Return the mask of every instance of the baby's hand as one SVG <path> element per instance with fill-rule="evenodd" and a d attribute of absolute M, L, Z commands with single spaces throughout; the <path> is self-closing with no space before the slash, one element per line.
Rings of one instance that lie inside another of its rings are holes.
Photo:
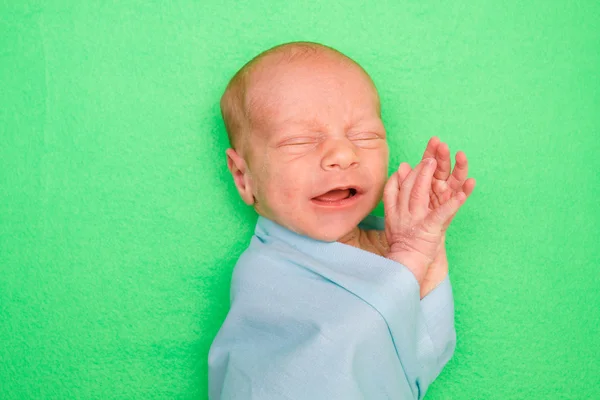
<path fill-rule="evenodd" d="M 384 190 L 385 231 L 389 246 L 387 257 L 404 265 L 413 273 L 417 281 L 421 285 L 429 267 L 439 251 L 443 238 L 445 229 L 467 197 L 463 191 L 459 191 L 443 201 L 433 210 L 429 208 L 431 200 L 430 192 L 433 175 L 436 170 L 436 160 L 432 158 L 426 158 L 417 165 L 413 171 L 407 163 L 401 163 L 399 169 L 389 179 Z"/>
<path fill-rule="evenodd" d="M 460 151 L 456 153 L 455 160 L 456 161 L 453 171 L 452 169 L 449 146 L 445 143 L 441 142 L 439 138 L 434 136 L 429 141 L 423 155 L 422 159 L 435 158 L 437 163 L 437 167 L 433 175 L 432 182 L 430 189 L 430 200 L 429 209 L 434 210 L 458 192 L 465 192 L 467 199 L 473 191 L 476 181 L 472 178 L 468 178 L 468 161 L 464 152 Z M 445 231 L 452 219 L 451 217 L 444 228 Z"/>
<path fill-rule="evenodd" d="M 442 142 L 436 137 L 432 137 L 429 141 L 423 155 L 423 159 L 434 157 L 437 163 L 437 168 L 433 175 L 430 191 L 430 200 L 429 209 L 434 210 L 446 201 L 456 193 L 460 191 L 465 192 L 467 199 L 471 194 L 475 186 L 475 180 L 472 178 L 468 178 L 468 161 L 466 156 L 462 151 L 457 152 L 455 157 L 456 163 L 453 170 L 452 168 L 449 148 L 447 144 Z M 448 262 L 447 258 L 444 238 L 437 254 L 432 264 L 430 265 L 421 287 L 421 297 L 424 297 L 442 282 L 448 274 Z M 445 231 L 454 216 L 452 216 L 444 228 Z"/>

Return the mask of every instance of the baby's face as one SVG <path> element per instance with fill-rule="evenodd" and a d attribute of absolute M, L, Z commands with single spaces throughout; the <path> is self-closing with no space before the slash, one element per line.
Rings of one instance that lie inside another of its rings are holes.
<path fill-rule="evenodd" d="M 387 175 L 388 149 L 385 130 L 380 117 L 378 96 L 371 82 L 356 66 L 326 59 L 305 61 L 271 67 L 256 72 L 249 94 L 255 113 L 252 132 L 249 138 L 251 183 L 258 213 L 296 232 L 320 240 L 335 241 L 354 229 L 360 221 L 372 211 L 380 200 Z"/>

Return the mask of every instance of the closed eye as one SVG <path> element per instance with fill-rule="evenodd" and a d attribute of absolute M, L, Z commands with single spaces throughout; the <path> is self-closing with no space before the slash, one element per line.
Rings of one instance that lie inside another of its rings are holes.
<path fill-rule="evenodd" d="M 379 139 L 382 137 L 376 133 L 370 132 L 363 132 L 355 134 L 349 135 L 350 140 L 372 140 Z"/>
<path fill-rule="evenodd" d="M 307 154 L 312 151 L 318 146 L 319 142 L 318 138 L 310 137 L 296 137 L 283 140 L 276 145 L 277 149 L 285 154 L 294 155 L 302 155 Z"/>
<path fill-rule="evenodd" d="M 316 144 L 317 140 L 313 138 L 292 138 L 279 143 L 277 147 L 290 146 L 303 146 L 312 145 Z"/>
<path fill-rule="evenodd" d="M 374 132 L 361 132 L 354 134 L 350 134 L 348 137 L 357 147 L 367 149 L 376 149 L 386 142 L 385 141 L 384 137 Z"/>

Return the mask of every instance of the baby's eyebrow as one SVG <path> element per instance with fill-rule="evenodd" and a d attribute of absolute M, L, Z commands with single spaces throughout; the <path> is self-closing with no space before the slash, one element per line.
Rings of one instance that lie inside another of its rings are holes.
<path fill-rule="evenodd" d="M 296 125 L 307 126 L 315 130 L 321 130 L 324 126 L 316 117 L 304 118 L 293 115 L 283 119 L 280 123 L 284 128 L 292 125 Z"/>
<path fill-rule="evenodd" d="M 299 126 L 306 127 L 311 131 L 325 132 L 329 129 L 329 124 L 325 123 L 315 116 L 309 117 L 304 117 L 297 115 L 291 115 L 281 119 L 281 121 L 277 123 L 277 128 L 284 131 L 291 127 Z M 382 119 L 363 115 L 364 116 L 359 116 L 343 122 L 345 131 L 346 130 L 357 128 L 361 129 L 366 128 L 370 129 L 383 127 Z"/>

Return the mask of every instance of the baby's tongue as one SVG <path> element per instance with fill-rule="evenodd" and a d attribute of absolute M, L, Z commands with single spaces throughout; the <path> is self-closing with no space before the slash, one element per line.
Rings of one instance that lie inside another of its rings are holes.
<path fill-rule="evenodd" d="M 315 200 L 326 202 L 333 202 L 341 200 L 346 198 L 350 195 L 350 191 L 349 189 L 343 190 L 335 189 L 337 190 L 332 190 L 324 194 L 314 198 L 317 199 Z"/>

